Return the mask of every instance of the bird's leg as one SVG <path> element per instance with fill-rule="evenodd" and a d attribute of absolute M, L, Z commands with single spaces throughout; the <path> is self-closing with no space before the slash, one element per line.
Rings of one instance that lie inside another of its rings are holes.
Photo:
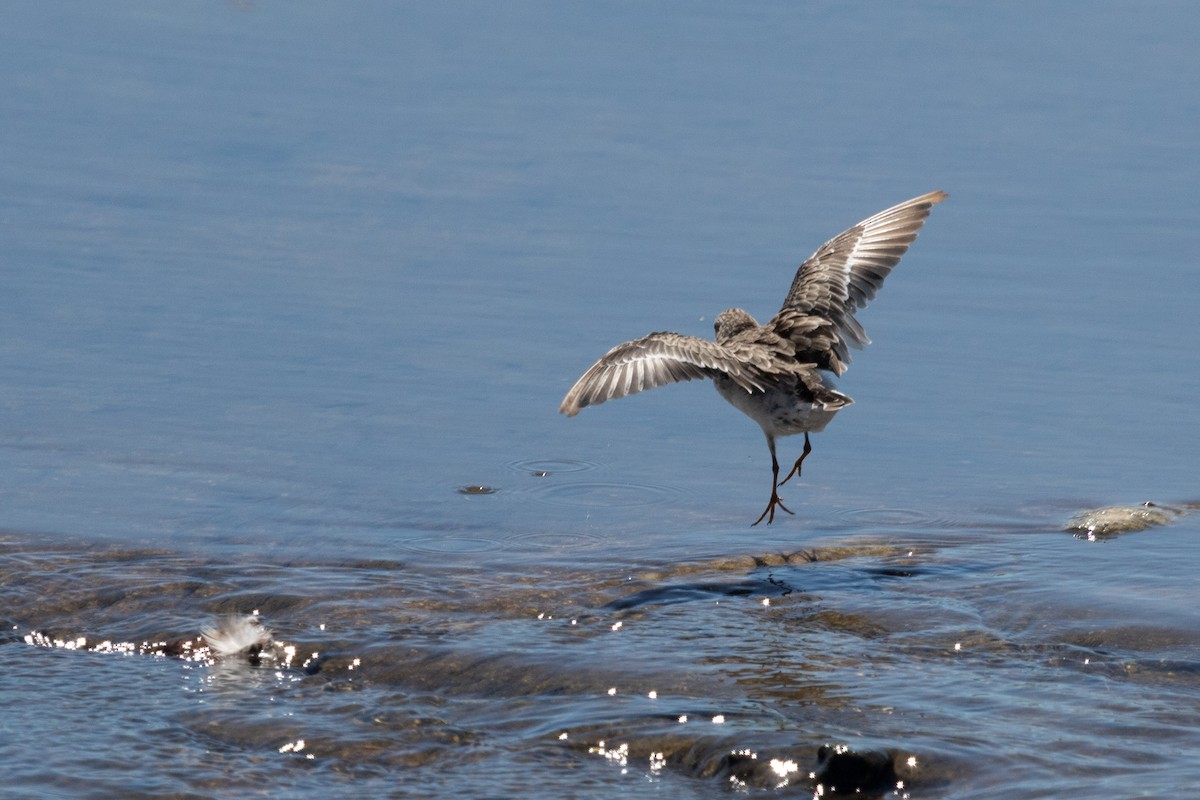
<path fill-rule="evenodd" d="M 772 524 L 777 506 L 789 514 L 795 514 L 786 507 L 777 493 L 779 468 L 776 453 L 774 437 L 768 434 L 767 439 L 772 459 L 773 482 L 770 501 L 764 511 L 752 526 L 756 526 L 766 517 L 768 524 Z"/>
<path fill-rule="evenodd" d="M 794 465 L 792 469 L 784 479 L 780 483 L 781 485 L 785 483 L 794 475 L 799 478 L 801 474 L 802 463 L 812 450 L 808 433 L 806 430 L 804 447 L 801 455 Z"/>

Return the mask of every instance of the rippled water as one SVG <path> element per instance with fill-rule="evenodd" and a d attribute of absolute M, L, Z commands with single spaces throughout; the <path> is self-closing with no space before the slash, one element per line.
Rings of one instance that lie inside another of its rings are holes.
<path fill-rule="evenodd" d="M 341 788 L 372 794 L 457 793 L 479 796 L 570 796 L 649 791 L 691 796 L 721 795 L 732 785 L 807 789 L 819 746 L 833 742 L 890 755 L 907 784 L 897 795 L 954 797 L 965 787 L 984 796 L 1031 796 L 1051 787 L 1114 787 L 1114 793 L 1193 784 L 1198 734 L 1194 723 L 1200 682 L 1192 568 L 1177 556 L 1199 531 L 1194 523 L 1098 545 L 1015 519 L 1007 526 L 933 532 L 921 523 L 805 537 L 807 547 L 790 552 L 754 550 L 653 559 L 610 559 L 595 540 L 514 537 L 499 557 L 465 545 L 446 560 L 431 554 L 393 560 L 202 559 L 164 550 L 7 540 L 3 554 L 8 619 L 19 620 L 4 648 L 3 690 L 14 700 L 4 722 L 9 783 L 31 792 L 53 784 L 66 792 L 242 793 L 298 796 Z M 177 644 L 220 615 L 256 611 L 297 654 L 293 664 L 191 661 Z M 32 735 L 40 757 L 22 759 Z M 128 770 L 132 752 L 145 772 Z"/>
<path fill-rule="evenodd" d="M 720 797 L 736 791 L 797 796 L 857 779 L 868 797 L 1192 796 L 1200 787 L 1197 432 L 1196 265 L 1199 231 L 1195 16 L 1185 4 L 974 8 L 921 4 L 890 8 L 513 4 L 158 6 L 14 6 L 0 36 L 8 123 L 2 127 L 0 347 L 0 777 L 13 797 L 216 796 Z M 768 494 L 769 460 L 760 432 L 703 385 L 670 387 L 562 419 L 554 411 L 571 382 L 610 345 L 659 329 L 707 336 L 714 314 L 735 303 L 766 319 L 778 306 L 797 262 L 829 236 L 889 204 L 938 187 L 951 193 L 862 320 L 874 340 L 839 384 L 856 402 L 814 440 L 801 485 L 784 487 L 795 516 L 750 529 Z M 1078 510 L 1150 500 L 1185 512 L 1149 529 L 1096 540 L 1062 531 Z M 274 634 L 261 655 L 209 658 L 201 631 L 254 613 Z M 822 748 L 848 746 L 862 762 Z"/>

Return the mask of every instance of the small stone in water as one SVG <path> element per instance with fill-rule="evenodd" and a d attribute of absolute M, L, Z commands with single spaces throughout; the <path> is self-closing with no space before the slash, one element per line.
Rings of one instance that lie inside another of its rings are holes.
<path fill-rule="evenodd" d="M 1145 530 L 1154 526 L 1170 523 L 1183 512 L 1176 509 L 1148 502 L 1138 506 L 1114 506 L 1081 512 L 1070 519 L 1064 527 L 1064 531 L 1091 536 L 1113 536 L 1121 533 Z"/>
<path fill-rule="evenodd" d="M 483 495 L 495 493 L 497 490 L 491 487 L 480 485 L 467 485 L 459 488 L 457 491 L 462 494 L 471 495 Z"/>

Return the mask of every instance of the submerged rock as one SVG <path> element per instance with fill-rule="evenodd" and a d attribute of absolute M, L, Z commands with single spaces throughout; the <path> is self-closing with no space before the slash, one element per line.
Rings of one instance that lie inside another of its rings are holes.
<path fill-rule="evenodd" d="M 1075 534 L 1079 538 L 1095 539 L 1115 536 L 1124 533 L 1145 530 L 1152 527 L 1170 523 L 1185 512 L 1177 508 L 1157 505 L 1151 502 L 1147 502 L 1140 505 L 1107 507 L 1078 513 L 1065 524 L 1064 530 Z"/>

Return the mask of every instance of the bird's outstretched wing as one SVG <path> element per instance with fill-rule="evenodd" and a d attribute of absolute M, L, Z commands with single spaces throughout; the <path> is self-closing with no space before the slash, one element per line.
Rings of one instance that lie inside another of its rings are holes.
<path fill-rule="evenodd" d="M 568 416 L 574 416 L 584 407 L 676 382 L 726 375 L 748 391 L 764 389 L 760 370 L 752 363 L 728 348 L 707 340 L 670 332 L 655 332 L 639 339 L 617 345 L 586 371 L 566 395 L 559 410 Z"/>
<path fill-rule="evenodd" d="M 859 223 L 824 244 L 800 266 L 781 310 L 766 326 L 795 343 L 797 360 L 814 363 L 839 375 L 845 371 L 850 360 L 847 347 L 861 347 L 871 342 L 853 313 L 868 304 L 914 240 L 933 206 L 947 198 L 947 193 L 935 191 L 893 206 Z"/>

